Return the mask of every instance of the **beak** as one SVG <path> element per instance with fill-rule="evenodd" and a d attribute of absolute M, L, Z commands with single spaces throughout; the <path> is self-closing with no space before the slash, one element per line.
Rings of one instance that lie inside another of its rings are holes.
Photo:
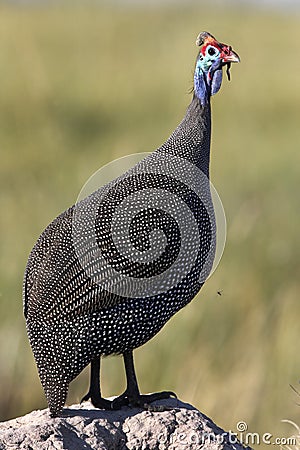
<path fill-rule="evenodd" d="M 239 63 L 240 61 L 240 59 L 237 53 L 233 51 L 231 47 L 223 44 L 222 53 L 221 55 L 222 63 L 223 66 L 227 66 L 226 71 L 227 77 L 230 82 L 230 73 L 231 63 Z"/>
<path fill-rule="evenodd" d="M 225 52 L 223 52 L 222 59 L 223 63 L 239 63 L 240 61 L 240 59 L 237 53 L 235 52 L 230 48 L 230 49 Z"/>

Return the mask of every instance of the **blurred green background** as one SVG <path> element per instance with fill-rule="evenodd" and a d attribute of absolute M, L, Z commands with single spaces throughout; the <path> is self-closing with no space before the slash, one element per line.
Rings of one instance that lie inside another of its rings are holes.
<path fill-rule="evenodd" d="M 223 427 L 235 431 L 238 420 L 246 420 L 251 431 L 287 435 L 291 430 L 280 419 L 299 420 L 299 399 L 289 384 L 299 389 L 300 369 L 299 353 L 300 275 L 300 215 L 299 192 L 300 166 L 300 103 L 299 14 L 231 7 L 210 8 L 204 3 L 192 6 L 141 7 L 90 3 L 18 7 L 0 5 L 0 150 L 1 154 L 0 333 L 0 419 L 4 420 L 47 406 L 27 339 L 22 311 L 21 292 L 22 279 L 27 257 L 39 234 L 52 219 L 73 203 L 86 179 L 104 164 L 118 157 L 137 152 L 151 151 L 161 144 L 180 121 L 190 100 L 194 62 L 196 55 L 195 38 L 200 31 L 208 30 L 222 41 L 233 45 L 243 62 L 233 67 L 231 84 L 224 80 L 222 90 L 213 100 L 213 130 L 211 178 L 223 201 L 228 223 L 227 243 L 220 265 L 196 299 L 169 322 L 158 336 L 136 352 L 136 364 L 141 390 L 145 392 L 167 389 L 176 391 L 180 399 L 193 404 Z M 124 375 L 121 358 L 110 358 L 103 363 L 103 393 L 107 396 L 119 394 L 124 388 Z M 71 384 L 68 403 L 77 402 L 87 390 L 88 370 Z"/>

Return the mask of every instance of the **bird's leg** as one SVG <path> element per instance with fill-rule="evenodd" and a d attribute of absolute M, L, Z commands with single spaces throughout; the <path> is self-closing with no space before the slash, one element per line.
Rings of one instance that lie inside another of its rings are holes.
<path fill-rule="evenodd" d="M 101 395 L 100 382 L 100 355 L 91 361 L 90 383 L 90 387 L 88 393 L 82 398 L 81 402 L 91 399 L 91 403 L 97 408 L 106 409 L 111 409 L 112 405 L 112 402 L 103 398 Z"/>
<path fill-rule="evenodd" d="M 123 406 L 132 405 L 130 406 L 135 406 L 150 410 L 161 410 L 161 408 L 155 409 L 157 408 L 149 406 L 149 402 L 150 403 L 157 400 L 165 399 L 177 396 L 173 392 L 167 391 L 144 395 L 140 394 L 137 380 L 134 367 L 133 352 L 130 351 L 123 353 L 124 362 L 127 381 L 127 387 L 124 393 L 115 399 L 112 403 L 112 409 L 119 409 Z"/>

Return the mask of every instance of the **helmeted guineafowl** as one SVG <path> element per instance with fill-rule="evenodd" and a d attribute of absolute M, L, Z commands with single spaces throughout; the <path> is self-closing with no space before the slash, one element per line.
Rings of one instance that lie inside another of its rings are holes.
<path fill-rule="evenodd" d="M 200 49 L 195 65 L 193 98 L 181 123 L 162 146 L 120 177 L 102 187 L 57 217 L 42 233 L 30 254 L 25 273 L 23 294 L 24 310 L 29 338 L 52 417 L 60 414 L 66 399 L 69 384 L 91 361 L 91 380 L 89 392 L 84 398 L 90 398 L 95 407 L 118 408 L 125 404 L 142 406 L 157 399 L 170 397 L 172 392 L 140 395 L 133 365 L 133 350 L 150 340 L 175 313 L 191 301 L 201 288 L 211 270 L 215 254 L 216 230 L 209 180 L 211 121 L 210 97 L 221 88 L 223 66 L 227 66 L 228 76 L 230 64 L 239 61 L 238 55 L 228 46 L 219 42 L 209 32 L 199 34 L 196 42 Z M 101 397 L 100 384 L 100 356 L 123 354 L 127 380 L 127 391 L 112 402 Z"/>

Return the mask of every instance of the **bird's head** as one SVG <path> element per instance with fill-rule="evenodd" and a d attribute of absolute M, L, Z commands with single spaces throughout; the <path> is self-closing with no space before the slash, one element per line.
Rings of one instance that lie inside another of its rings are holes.
<path fill-rule="evenodd" d="M 231 46 L 218 42 L 209 32 L 201 32 L 197 38 L 196 45 L 200 46 L 200 50 L 197 57 L 194 75 L 194 91 L 203 106 L 209 102 L 210 96 L 216 94 L 219 90 L 221 86 L 223 73 L 223 66 L 227 67 L 226 71 L 229 81 L 230 79 L 230 69 L 231 63 L 240 62 L 239 56 L 232 50 Z"/>

